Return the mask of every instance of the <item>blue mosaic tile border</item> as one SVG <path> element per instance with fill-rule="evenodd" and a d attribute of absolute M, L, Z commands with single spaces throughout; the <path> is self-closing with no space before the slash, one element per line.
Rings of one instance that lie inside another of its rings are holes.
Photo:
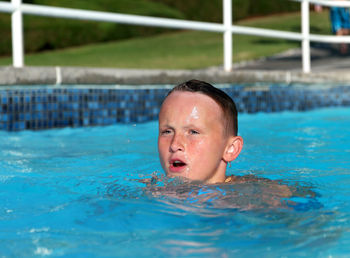
<path fill-rule="evenodd" d="M 156 120 L 163 100 L 169 89 L 160 87 L 126 89 L 122 87 L 117 88 L 100 86 L 96 87 L 76 88 L 71 86 L 49 87 L 29 87 L 5 88 L 0 88 L 0 130 L 14 131 L 27 130 L 37 130 L 64 127 L 80 127 L 85 126 L 108 125 L 119 123 L 137 123 Z M 222 86 L 223 90 L 227 92 L 235 101 L 239 112 L 276 112 L 288 110 L 301 111 L 320 107 L 339 106 L 350 106 L 350 86 L 321 87 L 294 85 L 271 85 L 261 86 L 233 85 Z"/>

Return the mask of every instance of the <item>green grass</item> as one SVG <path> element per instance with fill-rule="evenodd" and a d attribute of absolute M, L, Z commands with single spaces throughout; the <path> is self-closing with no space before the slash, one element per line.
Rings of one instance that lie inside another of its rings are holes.
<path fill-rule="evenodd" d="M 88 44 L 113 41 L 132 38 L 138 36 L 148 36 L 157 34 L 169 30 L 151 27 L 146 28 L 137 26 L 128 26 L 120 24 L 103 22 L 83 21 L 71 19 L 65 19 L 35 16 L 31 15 L 24 15 L 23 20 L 25 36 L 25 51 L 28 53 L 35 53 L 47 50 L 56 50 L 76 46 L 81 46 Z M 91 10 L 112 12 L 141 15 L 181 19 L 185 18 L 184 14 L 178 10 L 161 3 L 153 2 L 149 0 L 88 0 L 28 0 L 36 4 Z M 11 18 L 9 14 L 4 14 L 0 12 L 0 29 L 1 33 L 0 42 L 0 55 L 11 55 Z"/>
<path fill-rule="evenodd" d="M 95 44 L 61 50 L 25 55 L 25 61 L 26 65 L 35 66 L 74 66 L 97 67 L 132 68 L 151 68 L 174 69 L 194 69 L 223 64 L 223 50 L 222 35 L 219 33 L 199 32 L 193 31 L 175 31 L 171 33 L 149 37 L 126 40 L 99 44 Z M 234 62 L 255 59 L 260 57 L 267 56 L 292 48 L 298 47 L 301 44 L 298 42 L 261 37 L 238 35 L 234 35 L 234 41 L 233 45 L 234 53 Z M 241 21 L 238 25 L 268 28 L 291 31 L 300 31 L 300 18 L 299 14 L 293 13 L 294 14 L 278 15 Z M 319 14 L 312 14 L 311 19 L 311 33 L 329 34 L 330 29 L 327 12 Z M 11 65 L 12 59 L 6 58 L 0 58 L 0 65 Z"/>

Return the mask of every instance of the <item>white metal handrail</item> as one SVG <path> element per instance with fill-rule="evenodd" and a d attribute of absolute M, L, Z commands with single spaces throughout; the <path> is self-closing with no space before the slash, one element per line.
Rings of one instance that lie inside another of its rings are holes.
<path fill-rule="evenodd" d="M 189 21 L 176 19 L 163 18 L 105 12 L 73 9 L 69 8 L 42 6 L 43 5 L 22 4 L 22 0 L 11 0 L 11 3 L 0 1 L 0 12 L 12 13 L 12 43 L 13 67 L 24 67 L 24 61 L 23 32 L 22 15 L 24 14 L 51 17 L 110 22 L 136 25 L 162 27 L 178 29 L 200 30 L 224 33 L 224 67 L 225 71 L 232 71 L 232 34 L 240 34 L 261 36 L 294 40 L 302 42 L 302 64 L 303 70 L 306 74 L 311 71 L 310 50 L 310 41 L 337 43 L 350 43 L 350 37 L 344 36 L 328 36 L 312 34 L 309 33 L 309 13 L 310 3 L 328 6 L 339 6 L 350 7 L 350 2 L 343 1 L 315 0 L 293 0 L 301 2 L 302 22 L 302 29 L 301 33 L 283 31 L 232 25 L 232 0 L 223 0 L 223 24 L 216 23 Z"/>
<path fill-rule="evenodd" d="M 333 7 L 350 7 L 350 3 L 349 1 L 345 1 L 323 0 L 309 0 L 309 3 L 312 4 L 316 4 L 324 6 Z M 305 1 L 303 0 L 293 0 L 299 2 Z"/>

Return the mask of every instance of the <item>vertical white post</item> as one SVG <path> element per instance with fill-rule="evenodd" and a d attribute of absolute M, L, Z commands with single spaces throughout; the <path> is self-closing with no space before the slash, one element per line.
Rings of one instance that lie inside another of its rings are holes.
<path fill-rule="evenodd" d="M 302 43 L 302 60 L 303 72 L 308 74 L 311 70 L 311 62 L 310 45 L 310 41 L 309 37 L 310 33 L 309 9 L 310 5 L 309 4 L 309 0 L 303 0 L 301 4 L 302 20 L 302 34 L 303 38 Z"/>
<path fill-rule="evenodd" d="M 24 59 L 23 36 L 22 15 L 22 13 L 20 7 L 22 0 L 11 0 L 13 5 L 16 9 L 12 14 L 12 48 L 13 66 L 16 67 L 23 67 L 24 63 Z"/>
<path fill-rule="evenodd" d="M 232 69 L 232 34 L 231 30 L 232 22 L 232 0 L 223 0 L 223 20 L 225 29 L 224 36 L 224 70 L 229 73 Z"/>

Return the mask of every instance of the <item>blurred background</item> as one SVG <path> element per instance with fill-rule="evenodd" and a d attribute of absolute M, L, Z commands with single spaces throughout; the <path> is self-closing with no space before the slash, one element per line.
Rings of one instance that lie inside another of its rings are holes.
<path fill-rule="evenodd" d="M 23 15 L 25 51 L 25 64 L 33 66 L 74 66 L 97 67 L 130 68 L 195 69 L 222 65 L 223 55 L 223 38 L 222 33 L 178 30 L 127 25 L 103 22 L 96 22 Z M 91 10 L 190 20 L 222 23 L 222 0 L 103 0 L 22 0 L 23 3 Z M 297 32 L 301 32 L 300 3 L 284 0 L 232 0 L 233 12 L 233 23 L 237 25 Z M 300 48 L 300 42 L 253 36 L 234 35 L 233 40 L 234 62 L 246 61 L 276 54 L 292 48 Z M 0 66 L 12 65 L 11 48 L 11 14 L 0 13 Z M 310 20 L 310 32 L 320 34 L 331 34 L 328 10 L 324 8 L 321 12 L 312 12 Z"/>

